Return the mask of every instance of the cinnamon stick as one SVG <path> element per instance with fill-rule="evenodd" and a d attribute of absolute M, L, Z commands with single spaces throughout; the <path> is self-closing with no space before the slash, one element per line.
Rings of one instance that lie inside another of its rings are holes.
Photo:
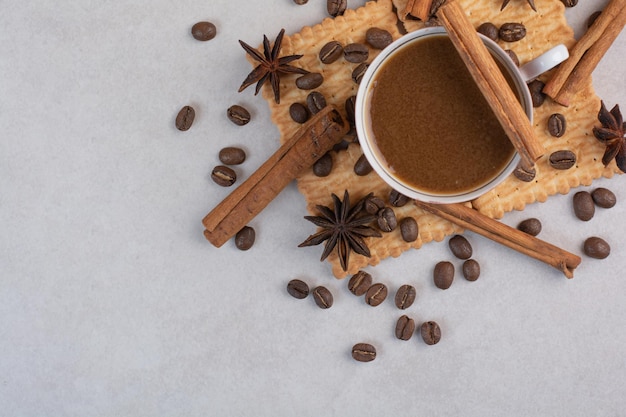
<path fill-rule="evenodd" d="M 328 151 L 345 136 L 349 128 L 337 110 L 331 106 L 327 106 L 318 113 L 304 125 L 290 138 L 243 183 L 212 210 L 202 221 L 205 228 L 204 236 L 216 247 L 220 247 L 246 225 L 272 201 L 288 184 Z"/>
<path fill-rule="evenodd" d="M 408 0 L 403 13 L 405 19 L 409 15 L 419 18 L 423 21 L 427 21 L 429 19 L 432 6 L 433 0 Z"/>
<path fill-rule="evenodd" d="M 528 119 L 516 97 L 503 76 L 494 59 L 486 48 L 460 5 L 456 1 L 450 0 L 439 8 L 437 15 L 439 19 L 448 32 L 449 36 L 468 69 L 521 158 L 522 166 L 531 167 L 544 154 L 545 150 L 537 138 Z"/>
<path fill-rule="evenodd" d="M 567 278 L 573 278 L 573 271 L 581 262 L 581 258 L 558 247 L 490 218 L 471 208 L 461 204 L 432 204 L 415 201 L 416 205 L 423 210 L 436 215 L 458 225 L 522 253 L 554 267 L 564 273 Z"/>

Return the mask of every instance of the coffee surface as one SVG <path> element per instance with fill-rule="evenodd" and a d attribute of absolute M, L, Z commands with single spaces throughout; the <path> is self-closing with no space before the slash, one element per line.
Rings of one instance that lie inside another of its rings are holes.
<path fill-rule="evenodd" d="M 492 111 L 448 37 L 444 35 L 436 35 L 409 43 L 382 65 L 372 84 L 371 112 L 374 143 L 383 157 L 389 171 L 408 186 L 431 194 L 462 193 L 482 186 L 497 176 L 513 157 L 514 149 Z"/>

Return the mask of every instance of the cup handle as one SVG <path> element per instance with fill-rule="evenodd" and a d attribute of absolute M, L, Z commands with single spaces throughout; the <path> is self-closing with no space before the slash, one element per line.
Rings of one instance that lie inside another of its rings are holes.
<path fill-rule="evenodd" d="M 559 44 L 532 60 L 523 65 L 519 69 L 523 79 L 527 82 L 531 81 L 543 73 L 551 69 L 565 60 L 569 57 L 569 52 L 566 46 L 562 44 Z"/>

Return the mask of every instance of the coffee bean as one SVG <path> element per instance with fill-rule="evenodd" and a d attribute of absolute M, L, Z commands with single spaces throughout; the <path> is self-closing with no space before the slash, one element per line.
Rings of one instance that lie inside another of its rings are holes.
<path fill-rule="evenodd" d="M 468 259 L 463 263 L 462 268 L 463 275 L 466 280 L 471 281 L 475 281 L 479 278 L 480 274 L 480 265 L 476 260 L 472 259 Z"/>
<path fill-rule="evenodd" d="M 309 286 L 304 281 L 297 279 L 293 279 L 287 283 L 287 292 L 295 298 L 299 299 L 303 299 L 307 297 L 309 293 Z"/>
<path fill-rule="evenodd" d="M 320 92 L 314 91 L 307 96 L 306 101 L 308 110 L 312 114 L 317 114 L 321 110 L 326 107 L 327 103 L 325 98 Z"/>
<path fill-rule="evenodd" d="M 546 84 L 539 80 L 534 80 L 527 84 L 530 92 L 533 105 L 533 107 L 540 107 L 544 103 L 546 96 L 542 91 L 545 85 Z"/>
<path fill-rule="evenodd" d="M 216 36 L 217 32 L 216 26 L 212 22 L 203 21 L 202 22 L 198 22 L 193 25 L 191 29 L 191 33 L 194 39 L 201 41 L 207 41 L 212 39 Z"/>
<path fill-rule="evenodd" d="M 353 169 L 355 174 L 358 176 L 363 176 L 367 175 L 372 172 L 373 169 L 370 163 L 364 154 L 362 154 L 358 159 L 355 164 Z"/>
<path fill-rule="evenodd" d="M 580 191 L 575 193 L 573 197 L 573 204 L 574 212 L 577 218 L 584 221 L 588 221 L 594 216 L 595 212 L 595 205 L 592 197 L 590 193 L 586 191 Z"/>
<path fill-rule="evenodd" d="M 372 284 L 372 276 L 368 273 L 361 270 L 351 277 L 348 283 L 348 288 L 350 292 L 357 296 L 361 296 L 365 294 Z"/>
<path fill-rule="evenodd" d="M 536 175 L 536 170 L 534 166 L 530 167 L 526 167 L 520 162 L 515 169 L 513 173 L 516 178 L 524 182 L 529 182 L 533 181 Z"/>
<path fill-rule="evenodd" d="M 228 187 L 233 185 L 236 181 L 237 177 L 235 172 L 231 167 L 220 165 L 213 168 L 211 175 L 212 180 L 217 184 L 224 187 Z"/>
<path fill-rule="evenodd" d="M 518 57 L 517 55 L 514 51 L 510 49 L 506 49 L 505 52 L 511 59 L 516 66 L 518 67 L 520 66 L 520 62 Z"/>
<path fill-rule="evenodd" d="M 219 151 L 219 155 L 218 155 L 220 162 L 226 165 L 238 165 L 243 163 L 246 158 L 246 154 L 244 150 L 240 148 L 236 147 L 225 147 Z"/>
<path fill-rule="evenodd" d="M 347 116 L 347 120 L 352 124 L 354 124 L 355 120 L 355 115 L 356 97 L 354 94 L 346 99 L 344 107 L 345 107 L 346 114 Z"/>
<path fill-rule="evenodd" d="M 352 351 L 352 357 L 356 360 L 360 362 L 368 362 L 373 361 L 376 357 L 376 350 L 374 346 L 370 344 L 364 343 L 358 343 L 353 346 Z"/>
<path fill-rule="evenodd" d="M 394 230 L 397 226 L 397 221 L 394 210 L 389 207 L 385 207 L 378 212 L 377 219 L 377 223 L 381 231 L 386 232 L 390 232 Z"/>
<path fill-rule="evenodd" d="M 435 265 L 434 269 L 433 274 L 434 283 L 436 287 L 444 290 L 449 288 L 452 284 L 454 277 L 454 266 L 451 262 L 445 261 L 441 261 Z"/>
<path fill-rule="evenodd" d="M 576 155 L 572 151 L 566 150 L 560 150 L 552 153 L 549 157 L 549 162 L 552 167 L 556 169 L 562 170 L 566 170 L 572 167 L 576 164 Z"/>
<path fill-rule="evenodd" d="M 403 310 L 410 307 L 414 303 L 416 296 L 416 288 L 410 285 L 406 284 L 400 287 L 397 291 L 395 297 L 395 304 L 399 309 Z"/>
<path fill-rule="evenodd" d="M 395 330 L 395 334 L 398 339 L 406 341 L 410 339 L 415 331 L 415 323 L 413 319 L 403 314 L 398 320 L 396 324 Z"/>
<path fill-rule="evenodd" d="M 407 204 L 410 200 L 410 198 L 394 189 L 393 188 L 390 192 L 389 197 L 389 202 L 392 206 L 397 207 L 401 207 Z"/>
<path fill-rule="evenodd" d="M 292 103 L 289 109 L 289 113 L 292 119 L 296 122 L 302 124 L 308 120 L 310 116 L 309 111 L 306 106 L 300 103 Z"/>
<path fill-rule="evenodd" d="M 332 170 L 333 166 L 333 159 L 331 153 L 327 152 L 314 163 L 312 168 L 314 174 L 318 177 L 325 177 L 329 175 Z"/>
<path fill-rule="evenodd" d="M 178 130 L 183 131 L 187 131 L 192 125 L 195 118 L 195 111 L 193 107 L 187 105 L 187 106 L 182 107 L 178 113 L 175 121 L 175 125 Z"/>
<path fill-rule="evenodd" d="M 418 239 L 419 229 L 418 224 L 416 220 L 412 217 L 404 217 L 400 222 L 400 228 L 402 239 L 406 242 L 413 242 Z"/>
<path fill-rule="evenodd" d="M 335 17 L 340 16 L 338 15 L 343 15 L 347 7 L 347 0 L 327 0 L 327 11 L 330 16 Z"/>
<path fill-rule="evenodd" d="M 490 22 L 486 22 L 482 24 L 477 28 L 477 31 L 493 41 L 497 41 L 499 37 L 499 32 L 498 28 L 492 23 Z"/>
<path fill-rule="evenodd" d="M 236 233 L 235 238 L 235 243 L 236 247 L 240 250 L 245 251 L 251 248 L 255 241 L 255 231 L 252 227 L 248 226 L 244 226 L 241 230 Z"/>
<path fill-rule="evenodd" d="M 312 90 L 318 87 L 323 83 L 324 79 L 321 73 L 308 73 L 297 78 L 295 82 L 296 86 L 300 89 L 305 90 Z"/>
<path fill-rule="evenodd" d="M 381 304 L 386 298 L 388 293 L 388 289 L 384 284 L 380 283 L 375 283 L 369 287 L 365 295 L 365 300 L 368 305 L 375 307 Z"/>
<path fill-rule="evenodd" d="M 578 0 L 561 0 L 563 4 L 567 7 L 573 7 L 577 5 L 578 4 Z"/>
<path fill-rule="evenodd" d="M 295 4 L 300 5 L 302 5 L 307 4 L 308 0 L 293 0 Z"/>
<path fill-rule="evenodd" d="M 249 111 L 245 108 L 239 105 L 233 105 L 227 109 L 227 116 L 230 121 L 239 126 L 243 126 L 250 122 L 251 117 Z"/>
<path fill-rule="evenodd" d="M 451 251 L 457 258 L 462 259 L 468 259 L 472 256 L 473 250 L 471 245 L 465 237 L 461 235 L 456 235 L 450 238 L 448 243 Z"/>
<path fill-rule="evenodd" d="M 498 33 L 500 38 L 506 42 L 514 42 L 518 41 L 522 39 L 526 36 L 526 28 L 523 24 L 519 23 L 504 23 L 500 28 Z"/>
<path fill-rule="evenodd" d="M 550 116 L 548 120 L 548 131 L 550 135 L 555 137 L 559 137 L 563 136 L 566 130 L 566 121 L 565 116 L 559 113 L 555 113 Z"/>
<path fill-rule="evenodd" d="M 338 60 L 343 54 L 343 48 L 341 44 L 337 41 L 330 41 L 324 45 L 321 49 L 319 53 L 319 58 L 322 63 L 326 64 L 330 64 Z"/>
<path fill-rule="evenodd" d="M 365 210 L 368 214 L 376 215 L 381 209 L 385 207 L 385 205 L 384 201 L 380 198 L 373 195 L 371 195 L 366 198 L 364 206 Z"/>
<path fill-rule="evenodd" d="M 540 233 L 542 229 L 542 225 L 540 220 L 536 218 L 530 218 L 523 221 L 517 226 L 518 230 L 519 230 L 532 236 L 536 236 Z"/>
<path fill-rule="evenodd" d="M 323 286 L 317 286 L 312 292 L 314 300 L 318 307 L 325 309 L 332 307 L 333 303 L 333 296 L 331 292 L 327 288 Z"/>
<path fill-rule="evenodd" d="M 371 47 L 375 49 L 382 50 L 393 42 L 393 38 L 390 32 L 386 30 L 375 27 L 371 27 L 366 32 L 366 41 Z"/>
<path fill-rule="evenodd" d="M 612 208 L 616 203 L 616 197 L 614 193 L 608 189 L 601 187 L 592 191 L 591 195 L 596 205 L 602 208 Z"/>
<path fill-rule="evenodd" d="M 587 28 L 590 28 L 595 22 L 600 15 L 601 13 L 601 11 L 596 11 L 590 15 L 587 21 Z"/>
<path fill-rule="evenodd" d="M 369 50 L 367 46 L 363 44 L 359 43 L 352 43 L 344 46 L 344 57 L 348 62 L 355 63 L 359 63 L 363 62 L 367 60 L 369 56 Z"/>
<path fill-rule="evenodd" d="M 583 250 L 586 255 L 593 258 L 598 259 L 604 259 L 609 256 L 610 252 L 610 247 L 608 243 L 603 239 L 599 237 L 591 237 L 586 239 L 583 246 Z"/>
<path fill-rule="evenodd" d="M 360 84 L 361 81 L 368 68 L 368 64 L 364 63 L 361 63 L 353 70 L 352 75 L 352 79 L 356 84 Z"/>
<path fill-rule="evenodd" d="M 440 327 L 436 322 L 432 321 L 427 321 L 429 322 L 424 322 L 421 326 L 420 332 L 423 339 L 426 344 L 431 345 L 437 344 L 441 338 L 441 331 Z"/>

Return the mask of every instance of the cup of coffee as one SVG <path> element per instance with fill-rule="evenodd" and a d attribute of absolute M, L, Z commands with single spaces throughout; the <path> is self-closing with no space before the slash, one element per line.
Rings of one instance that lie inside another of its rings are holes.
<path fill-rule="evenodd" d="M 452 43 L 443 27 L 433 27 L 415 31 L 400 38 L 387 47 L 373 60 L 361 81 L 357 95 L 355 120 L 357 131 L 363 152 L 374 169 L 386 183 L 406 196 L 426 202 L 439 203 L 452 203 L 472 200 L 490 190 L 510 175 L 519 162 L 520 158 Z M 531 124 L 533 119 L 533 106 L 527 82 L 568 58 L 568 49 L 563 45 L 559 45 L 519 68 L 499 45 L 488 38 L 479 34 L 519 101 Z"/>

